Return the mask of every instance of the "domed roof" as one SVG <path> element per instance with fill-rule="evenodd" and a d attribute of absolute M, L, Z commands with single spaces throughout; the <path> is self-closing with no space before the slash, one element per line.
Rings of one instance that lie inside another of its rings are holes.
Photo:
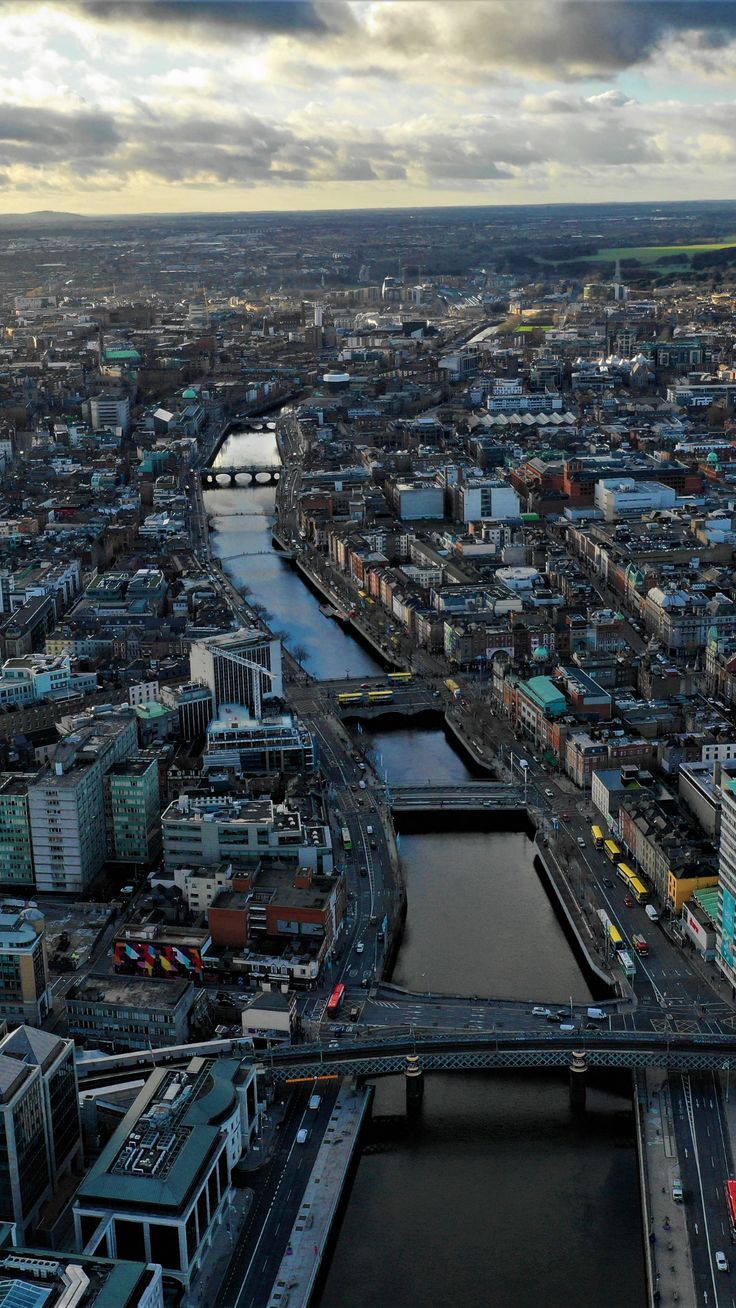
<path fill-rule="evenodd" d="M 707 461 L 709 464 L 716 465 L 718 464 L 718 455 L 716 451 L 710 451 L 707 457 Z"/>
<path fill-rule="evenodd" d="M 541 662 L 547 659 L 549 655 L 549 651 L 547 647 L 542 645 L 536 648 L 533 653 L 533 658 L 537 661 Z"/>

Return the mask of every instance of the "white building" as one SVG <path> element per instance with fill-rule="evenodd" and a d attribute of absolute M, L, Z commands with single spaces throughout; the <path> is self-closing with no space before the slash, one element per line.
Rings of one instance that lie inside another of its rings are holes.
<path fill-rule="evenodd" d="M 444 488 L 429 484 L 405 483 L 397 483 L 395 490 L 395 500 L 398 516 L 403 520 L 435 519 L 444 517 Z"/>
<path fill-rule="evenodd" d="M 216 711 L 224 704 L 248 708 L 255 717 L 262 716 L 264 701 L 283 698 L 281 644 L 279 640 L 254 628 L 242 628 L 238 631 L 211 637 L 193 644 L 190 653 L 190 669 L 192 681 L 203 683 L 211 690 Z"/>
<path fill-rule="evenodd" d="M 624 517 L 639 517 L 646 512 L 656 509 L 664 509 L 673 507 L 677 498 L 675 490 L 663 484 L 653 481 L 636 481 L 630 478 L 599 479 L 595 487 L 595 506 L 603 515 L 608 523 Z"/>
<path fill-rule="evenodd" d="M 136 717 L 130 710 L 125 709 L 97 715 L 85 715 L 80 728 L 68 735 L 54 750 L 49 770 L 29 787 L 28 798 L 37 890 L 58 893 L 79 893 L 87 887 L 102 867 L 107 851 L 103 775 L 113 763 L 136 755 L 138 751 Z"/>
<path fill-rule="evenodd" d="M 89 398 L 90 424 L 96 430 L 102 428 L 120 428 L 125 434 L 130 428 L 130 403 L 127 396 L 103 393 Z"/>
<path fill-rule="evenodd" d="M 515 490 L 505 482 L 497 480 L 474 478 L 456 486 L 454 492 L 456 508 L 455 515 L 457 519 L 465 523 L 486 520 L 501 520 L 520 517 L 520 500 Z"/>
<path fill-rule="evenodd" d="M 251 715 L 248 710 L 235 705 L 223 705 L 218 716 L 208 724 L 206 747 L 202 762 L 204 772 L 222 769 L 239 773 L 252 774 L 313 769 L 315 760 L 315 747 L 313 735 L 290 713 L 272 714 L 258 718 Z"/>
<path fill-rule="evenodd" d="M 72 671 L 71 661 L 68 656 L 55 656 L 43 654 L 32 654 L 8 659 L 4 662 L 0 671 L 0 703 L 28 704 L 48 699 L 62 699 L 93 692 L 98 689 L 97 675 L 93 673 L 76 673 Z"/>

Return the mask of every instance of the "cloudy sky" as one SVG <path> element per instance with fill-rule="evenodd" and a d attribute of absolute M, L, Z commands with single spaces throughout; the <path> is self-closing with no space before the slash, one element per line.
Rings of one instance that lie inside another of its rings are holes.
<path fill-rule="evenodd" d="M 50 208 L 90 213 L 328 208 L 379 206 L 736 197 L 736 0 L 355 0 L 0 0 L 0 213 Z"/>

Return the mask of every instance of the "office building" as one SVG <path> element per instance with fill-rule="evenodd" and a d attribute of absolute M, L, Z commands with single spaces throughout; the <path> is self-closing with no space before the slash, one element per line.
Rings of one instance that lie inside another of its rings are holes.
<path fill-rule="evenodd" d="M 179 868 L 210 867 L 225 863 L 252 867 L 266 856 L 308 867 L 319 873 L 330 873 L 333 867 L 331 835 L 328 824 L 314 821 L 305 822 L 298 811 L 276 806 L 269 800 L 238 800 L 208 797 L 200 800 L 182 796 L 167 807 L 162 818 L 165 869 L 172 873 Z"/>
<path fill-rule="evenodd" d="M 466 523 L 485 520 L 518 518 L 520 513 L 520 504 L 519 497 L 514 489 L 504 481 L 473 478 L 452 487 L 455 520 Z"/>
<path fill-rule="evenodd" d="M 90 425 L 95 429 L 106 428 L 116 429 L 121 428 L 124 433 L 128 432 L 130 425 L 130 403 L 127 396 L 113 393 L 102 393 L 89 398 Z"/>
<path fill-rule="evenodd" d="M 85 890 L 100 870 L 107 854 L 103 777 L 111 764 L 136 754 L 138 749 L 136 721 L 133 711 L 122 709 L 107 713 L 85 715 L 79 727 L 62 741 L 53 752 L 49 769 L 29 787 L 29 807 L 37 889 L 46 892 L 78 893 Z"/>
<path fill-rule="evenodd" d="M 115 1050 L 159 1048 L 187 1043 L 191 1029 L 206 993 L 184 978 L 175 978 L 166 982 L 134 976 L 87 975 L 74 982 L 65 997 L 69 1035 L 95 1048 L 113 1046 Z"/>
<path fill-rule="evenodd" d="M 34 869 L 28 801 L 28 787 L 29 779 L 27 775 L 6 774 L 0 778 L 0 885 L 7 887 L 23 885 L 34 886 Z"/>
<path fill-rule="evenodd" d="M 225 704 L 248 708 L 255 717 L 262 717 L 264 701 L 279 699 L 283 696 L 281 645 L 280 641 L 256 629 L 242 628 L 235 632 L 215 636 L 193 643 L 190 654 L 190 670 L 192 679 L 208 686 L 213 696 L 215 711 Z"/>
<path fill-rule="evenodd" d="M 64 1251 L 56 1253 L 44 1248 L 36 1248 L 10 1243 L 15 1228 L 7 1227 L 0 1234 L 0 1241 L 5 1235 L 7 1242 L 0 1250 L 0 1280 L 5 1308 L 83 1308 L 155 1308 L 164 1308 L 162 1271 L 158 1265 L 90 1257 Z"/>
<path fill-rule="evenodd" d="M 150 866 L 158 856 L 161 846 L 161 828 L 158 762 L 155 755 L 140 757 L 114 763 L 105 773 L 104 786 L 108 833 L 109 856 L 116 861 Z"/>
<path fill-rule="evenodd" d="M 161 702 L 166 708 L 177 710 L 179 722 L 179 734 L 183 740 L 191 742 L 203 736 L 212 717 L 213 709 L 212 691 L 205 685 L 188 683 L 174 687 L 162 686 L 160 696 Z"/>
<path fill-rule="evenodd" d="M 153 1072 L 128 1113 L 81 1184 L 73 1209 L 78 1247 L 87 1253 L 161 1264 L 165 1280 L 181 1283 L 188 1290 L 195 1284 L 207 1260 L 215 1233 L 226 1218 L 232 1198 L 231 1173 L 242 1152 L 244 1141 L 241 1114 L 243 1091 L 251 1073 L 241 1070 L 238 1058 L 211 1059 L 194 1058 L 185 1070 L 158 1069 Z"/>
<path fill-rule="evenodd" d="M 23 1023 L 38 1027 L 51 1010 L 51 993 L 49 982 L 43 916 L 35 909 L 23 909 L 17 901 L 0 904 L 0 1019 L 10 1023 Z"/>
<path fill-rule="evenodd" d="M 237 774 L 256 774 L 313 769 L 315 760 L 315 747 L 313 735 L 291 713 L 269 714 L 260 718 L 252 716 L 248 710 L 234 705 L 223 705 L 217 717 L 207 727 L 206 747 L 202 762 L 204 772 L 223 770 Z"/>
<path fill-rule="evenodd" d="M 25 1239 L 37 1223 L 43 1205 L 52 1195 L 61 1177 L 81 1159 L 81 1128 L 73 1042 L 49 1033 L 22 1026 L 0 1039 L 0 1219 L 15 1223 L 19 1239 Z"/>

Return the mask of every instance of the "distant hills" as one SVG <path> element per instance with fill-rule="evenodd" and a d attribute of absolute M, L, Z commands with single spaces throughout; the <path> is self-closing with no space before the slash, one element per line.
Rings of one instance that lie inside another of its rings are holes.
<path fill-rule="evenodd" d="M 72 219 L 78 219 L 83 216 L 72 212 L 48 210 L 42 210 L 23 213 L 0 213 L 0 224 L 8 223 L 12 224 L 27 223 L 43 223 L 59 221 L 66 221 Z"/>

